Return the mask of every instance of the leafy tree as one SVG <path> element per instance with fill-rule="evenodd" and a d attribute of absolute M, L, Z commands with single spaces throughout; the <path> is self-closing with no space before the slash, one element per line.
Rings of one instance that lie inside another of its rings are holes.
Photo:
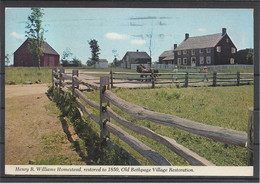
<path fill-rule="evenodd" d="M 250 49 L 246 57 L 247 61 L 249 64 L 253 64 L 254 62 L 254 56 L 253 49 Z"/>
<path fill-rule="evenodd" d="M 10 62 L 10 55 L 8 54 L 6 55 L 5 56 L 5 65 L 8 66 Z"/>
<path fill-rule="evenodd" d="M 71 62 L 74 67 L 81 67 L 82 65 L 81 61 L 77 58 L 75 56 Z"/>
<path fill-rule="evenodd" d="M 120 65 L 120 61 L 116 58 L 114 58 L 112 65 L 112 66 L 117 67 L 121 66 Z"/>
<path fill-rule="evenodd" d="M 69 66 L 70 62 L 69 64 L 70 60 L 69 62 L 69 57 L 73 56 L 72 55 L 72 53 L 70 49 L 71 48 L 66 48 L 63 52 L 61 60 L 62 64 L 60 64 L 64 67 Z"/>
<path fill-rule="evenodd" d="M 86 62 L 87 66 L 91 66 L 95 64 L 94 63 L 92 60 L 89 60 Z"/>
<path fill-rule="evenodd" d="M 28 17 L 28 21 L 26 26 L 25 28 L 29 30 L 25 31 L 26 35 L 29 39 L 29 43 L 28 48 L 29 52 L 31 55 L 34 61 L 37 62 L 38 60 L 38 67 L 40 70 L 40 57 L 43 56 L 43 52 L 44 36 L 44 32 L 47 32 L 43 29 L 42 24 L 42 20 L 44 13 L 43 14 L 43 9 L 39 8 L 31 8 L 32 12 L 31 13 Z"/>
<path fill-rule="evenodd" d="M 88 41 L 91 51 L 91 53 L 92 57 L 90 58 L 91 62 L 88 63 L 92 65 L 93 65 L 97 63 L 99 60 L 99 56 L 100 52 L 99 54 L 100 49 L 98 43 L 98 41 L 94 39 L 90 39 L 92 40 Z"/>

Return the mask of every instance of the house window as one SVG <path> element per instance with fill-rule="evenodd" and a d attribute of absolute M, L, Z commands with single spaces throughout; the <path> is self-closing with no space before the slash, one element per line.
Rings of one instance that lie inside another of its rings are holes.
<path fill-rule="evenodd" d="M 203 65 L 204 63 L 204 57 L 200 57 L 200 64 Z"/>
<path fill-rule="evenodd" d="M 200 53 L 204 53 L 204 49 L 200 49 L 199 51 Z"/>
<path fill-rule="evenodd" d="M 234 53 L 236 53 L 236 49 L 233 47 L 232 46 L 231 51 L 232 55 Z"/>
<path fill-rule="evenodd" d="M 216 49 L 217 52 L 221 52 L 221 46 L 217 46 Z"/>
<path fill-rule="evenodd" d="M 207 64 L 211 64 L 211 57 L 209 56 L 206 57 L 206 62 Z"/>
<path fill-rule="evenodd" d="M 227 37 L 226 42 L 227 43 L 229 43 L 229 39 Z"/>
<path fill-rule="evenodd" d="M 181 65 L 181 58 L 178 58 L 177 60 L 177 64 L 180 65 Z"/>
<path fill-rule="evenodd" d="M 187 54 L 187 50 L 183 50 L 183 54 Z"/>
<path fill-rule="evenodd" d="M 230 64 L 234 64 L 234 58 L 230 58 Z"/>
<path fill-rule="evenodd" d="M 192 55 L 195 55 L 195 50 L 193 48 L 191 51 Z"/>
<path fill-rule="evenodd" d="M 183 58 L 183 64 L 186 65 L 187 65 L 187 58 Z"/>
<path fill-rule="evenodd" d="M 209 48 L 207 48 L 206 51 L 206 53 L 211 53 L 211 49 Z"/>
<path fill-rule="evenodd" d="M 177 54 L 180 55 L 181 55 L 181 51 L 178 51 Z"/>

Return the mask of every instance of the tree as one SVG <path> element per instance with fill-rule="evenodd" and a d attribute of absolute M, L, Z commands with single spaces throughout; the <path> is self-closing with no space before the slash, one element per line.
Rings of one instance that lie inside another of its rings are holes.
<path fill-rule="evenodd" d="M 35 62 L 38 62 L 38 67 L 40 70 L 40 57 L 43 56 L 43 52 L 44 36 L 43 36 L 45 31 L 42 26 L 42 20 L 44 13 L 43 14 L 43 9 L 39 8 L 31 8 L 32 12 L 31 13 L 28 17 L 28 21 L 26 26 L 25 28 L 29 30 L 25 31 L 27 39 L 28 37 L 29 39 L 28 50 L 32 57 Z"/>
<path fill-rule="evenodd" d="M 254 56 L 253 49 L 250 49 L 246 57 L 247 61 L 249 64 L 253 64 L 254 62 Z"/>
<path fill-rule="evenodd" d="M 100 49 L 98 45 L 98 41 L 94 39 L 90 39 L 92 40 L 88 41 L 91 51 L 92 58 L 91 56 L 90 61 L 92 62 L 88 62 L 92 65 L 96 64 L 99 60 L 99 56 L 100 52 L 99 54 Z"/>
<path fill-rule="evenodd" d="M 63 52 L 61 60 L 62 64 L 60 64 L 64 67 L 69 66 L 70 62 L 69 64 L 70 60 L 69 62 L 69 57 L 73 56 L 72 55 L 72 53 L 70 49 L 71 48 L 66 48 Z"/>
<path fill-rule="evenodd" d="M 70 65 L 73 65 L 75 67 L 81 67 L 82 65 L 81 61 L 77 58 L 75 56 L 71 62 L 72 64 Z"/>
<path fill-rule="evenodd" d="M 5 56 L 5 65 L 8 66 L 10 62 L 10 55 L 8 54 L 6 55 Z"/>

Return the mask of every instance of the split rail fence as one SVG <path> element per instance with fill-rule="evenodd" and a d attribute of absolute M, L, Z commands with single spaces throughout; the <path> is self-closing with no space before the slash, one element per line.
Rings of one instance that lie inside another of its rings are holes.
<path fill-rule="evenodd" d="M 152 163 L 156 165 L 172 165 L 167 159 L 157 152 L 140 141 L 135 137 L 129 134 L 121 128 L 109 121 L 112 118 L 123 126 L 137 133 L 144 135 L 149 138 L 157 141 L 162 144 L 181 157 L 188 161 L 191 165 L 202 166 L 216 166 L 213 163 L 195 153 L 182 145 L 177 143 L 174 139 L 158 134 L 150 129 L 136 124 L 120 116 L 112 110 L 111 105 L 118 107 L 126 113 L 140 120 L 147 120 L 179 129 L 225 143 L 247 148 L 248 152 L 248 159 L 249 165 L 253 165 L 254 132 L 253 128 L 254 124 L 253 115 L 253 109 L 249 108 L 248 127 L 248 133 L 242 131 L 238 131 L 221 127 L 204 124 L 186 119 L 171 115 L 152 111 L 126 101 L 118 97 L 112 92 L 110 91 L 109 78 L 108 76 L 101 76 L 99 85 L 88 80 L 86 76 L 80 76 L 78 70 L 73 70 L 72 73 L 65 73 L 63 69 L 53 69 L 52 74 L 52 85 L 62 90 L 66 88 L 69 89 L 76 98 L 75 102 L 77 103 L 81 111 L 85 112 L 90 117 L 100 126 L 100 134 L 101 140 L 109 139 L 111 133 L 118 137 L 125 142 Z M 92 89 L 99 90 L 100 92 L 100 102 L 98 103 L 87 98 L 87 96 L 81 92 L 79 85 L 84 85 Z M 92 107 L 99 110 L 99 116 L 94 115 L 88 107 Z M 82 103 L 83 100 L 87 104 L 87 106 Z"/>
<path fill-rule="evenodd" d="M 237 86 L 249 84 L 253 84 L 254 78 L 253 80 L 254 74 L 252 73 L 239 73 L 241 72 L 233 73 L 221 73 L 213 72 L 213 74 L 203 73 L 188 73 L 190 72 L 182 73 L 141 73 L 143 74 L 138 73 L 126 72 L 113 72 L 111 69 L 110 74 L 110 79 L 111 87 L 116 87 L 116 84 L 125 83 L 150 83 L 153 89 L 156 85 L 171 84 L 176 84 L 181 85 L 185 87 L 194 86 L 206 86 L 204 85 L 213 86 Z M 114 77 L 119 74 L 122 77 Z"/>

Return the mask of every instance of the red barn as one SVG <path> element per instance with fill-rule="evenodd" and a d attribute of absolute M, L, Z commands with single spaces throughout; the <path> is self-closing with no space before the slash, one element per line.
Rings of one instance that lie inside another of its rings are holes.
<path fill-rule="evenodd" d="M 14 53 L 14 66 L 29 66 L 36 67 L 38 66 L 38 62 L 37 61 L 33 61 L 32 57 L 29 52 L 28 49 L 28 38 Z M 55 66 L 59 66 L 60 64 L 59 55 L 46 41 L 43 45 L 43 56 L 41 56 L 40 61 L 40 66 L 42 67 Z"/>

